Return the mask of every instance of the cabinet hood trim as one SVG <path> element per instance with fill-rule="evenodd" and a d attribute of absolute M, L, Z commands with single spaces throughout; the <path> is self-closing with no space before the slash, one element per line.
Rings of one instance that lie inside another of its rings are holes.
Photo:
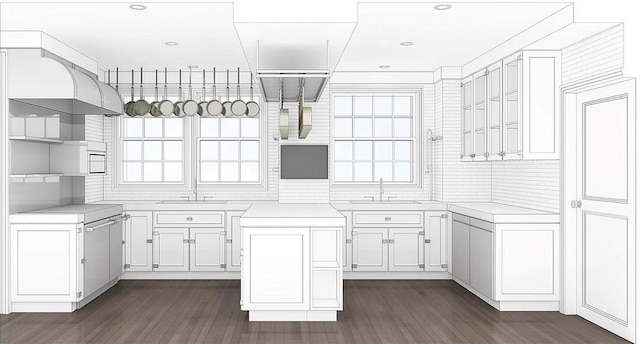
<path fill-rule="evenodd" d="M 123 113 L 123 100 L 114 88 L 98 80 L 96 76 L 84 72 L 70 63 L 68 65 L 59 61 L 42 49 L 8 49 L 7 68 L 8 98 L 52 110 L 75 115 L 114 115 Z"/>

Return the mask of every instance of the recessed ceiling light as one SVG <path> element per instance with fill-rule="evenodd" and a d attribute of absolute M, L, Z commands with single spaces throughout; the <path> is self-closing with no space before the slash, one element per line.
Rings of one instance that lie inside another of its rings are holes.
<path fill-rule="evenodd" d="M 172 41 L 169 41 L 165 42 L 165 45 L 170 46 L 177 46 L 180 44 L 177 42 Z"/>
<path fill-rule="evenodd" d="M 401 46 L 405 46 L 405 47 L 414 45 L 414 42 L 408 41 L 404 41 L 406 42 L 401 42 L 400 44 Z"/>
<path fill-rule="evenodd" d="M 449 4 L 441 4 L 434 6 L 434 9 L 437 10 L 447 10 L 451 9 L 452 6 Z"/>
<path fill-rule="evenodd" d="M 388 65 L 381 65 L 377 68 L 383 69 L 387 69 L 391 67 Z"/>
<path fill-rule="evenodd" d="M 146 10 L 147 8 L 147 6 L 140 4 L 133 4 L 129 5 L 129 8 L 133 10 Z"/>

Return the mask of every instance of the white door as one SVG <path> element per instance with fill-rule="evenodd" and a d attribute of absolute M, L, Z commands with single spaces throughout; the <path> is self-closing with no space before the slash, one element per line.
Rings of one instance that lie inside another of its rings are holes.
<path fill-rule="evenodd" d="M 445 214 L 440 212 L 425 212 L 425 225 L 424 248 L 424 255 L 425 271 L 447 271 L 447 218 Z"/>
<path fill-rule="evenodd" d="M 388 271 L 388 228 L 357 228 L 352 231 L 353 241 L 353 271 Z"/>
<path fill-rule="evenodd" d="M 240 218 L 243 212 L 227 212 L 226 217 L 226 271 L 241 271 L 241 266 L 240 256 L 241 254 L 241 239 Z"/>
<path fill-rule="evenodd" d="M 190 246 L 189 250 L 190 254 L 190 271 L 225 271 L 224 261 L 225 233 L 222 228 L 213 229 L 207 228 L 190 228 Z"/>
<path fill-rule="evenodd" d="M 635 210 L 636 203 L 635 114 L 635 80 L 627 80 L 577 94 L 577 148 L 576 153 L 577 171 L 576 180 L 578 196 L 572 201 L 576 211 L 578 268 L 577 273 L 577 314 L 631 341 L 635 341 L 635 294 L 636 219 Z"/>
<path fill-rule="evenodd" d="M 243 230 L 243 254 L 241 304 L 243 310 L 308 310 L 310 306 L 309 299 L 309 257 L 310 249 L 308 228 L 245 228 Z"/>
<path fill-rule="evenodd" d="M 139 212 L 126 212 L 131 216 L 125 223 L 125 267 L 126 271 L 152 271 L 152 211 L 143 211 Z"/>
<path fill-rule="evenodd" d="M 157 228 L 153 233 L 154 237 L 153 242 L 153 271 L 189 271 L 189 228 Z"/>
<path fill-rule="evenodd" d="M 424 232 L 419 228 L 389 228 L 388 252 L 389 256 L 389 271 L 424 271 Z"/>

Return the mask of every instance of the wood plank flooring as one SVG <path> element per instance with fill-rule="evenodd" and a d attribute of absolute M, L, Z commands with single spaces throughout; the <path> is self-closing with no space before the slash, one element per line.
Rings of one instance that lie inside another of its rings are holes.
<path fill-rule="evenodd" d="M 240 281 L 123 281 L 82 309 L 72 313 L 16 313 L 0 316 L 0 343 L 278 343 L 522 343 L 628 343 L 622 339 L 577 316 L 564 316 L 557 312 L 500 312 L 494 309 L 452 281 L 373 281 L 351 280 L 344 283 L 345 310 L 339 313 L 339 321 L 311 323 L 289 322 L 248 322 L 248 313 L 239 310 Z"/>

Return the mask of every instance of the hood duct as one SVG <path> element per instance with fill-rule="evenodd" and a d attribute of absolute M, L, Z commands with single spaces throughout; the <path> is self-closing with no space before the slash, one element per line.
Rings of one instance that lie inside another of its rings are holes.
<path fill-rule="evenodd" d="M 329 80 L 330 71 L 290 71 L 280 70 L 276 71 L 272 70 L 265 71 L 258 70 L 256 75 L 260 84 L 260 88 L 264 98 L 268 102 L 276 102 L 280 101 L 280 92 L 282 88 L 283 102 L 300 102 L 301 84 L 305 86 L 304 99 L 305 102 L 317 102 L 321 96 L 324 88 Z"/>
<path fill-rule="evenodd" d="M 7 95 L 9 99 L 51 110 L 74 115 L 117 115 L 123 113 L 123 100 L 114 88 L 98 80 L 96 76 L 70 64 L 63 63 L 54 55 L 42 49 L 9 49 L 7 55 Z"/>

